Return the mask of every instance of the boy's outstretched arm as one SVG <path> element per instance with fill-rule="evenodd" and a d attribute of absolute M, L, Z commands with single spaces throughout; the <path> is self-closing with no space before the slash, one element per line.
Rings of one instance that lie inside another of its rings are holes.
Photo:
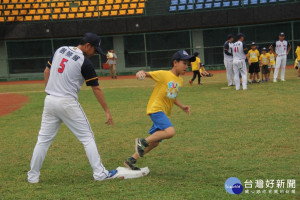
<path fill-rule="evenodd" d="M 190 106 L 184 105 L 176 98 L 174 102 L 174 104 L 178 106 L 180 108 L 190 116 Z"/>
<path fill-rule="evenodd" d="M 139 70 L 136 74 L 136 78 L 139 80 L 141 80 L 145 78 L 146 77 L 151 77 L 151 75 L 149 73 L 142 70 L 140 72 Z"/>

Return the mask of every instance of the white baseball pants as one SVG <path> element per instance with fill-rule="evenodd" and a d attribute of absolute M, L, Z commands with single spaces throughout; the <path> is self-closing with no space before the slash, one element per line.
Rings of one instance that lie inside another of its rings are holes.
<path fill-rule="evenodd" d="M 226 73 L 228 82 L 228 86 L 229 86 L 233 85 L 234 75 L 233 66 L 233 62 L 232 60 L 228 60 L 224 59 L 224 64 L 226 69 Z"/>
<path fill-rule="evenodd" d="M 39 181 L 40 170 L 50 145 L 57 133 L 60 126 L 63 121 L 73 133 L 84 146 L 88 159 L 93 170 L 93 176 L 95 180 L 102 180 L 108 177 L 108 172 L 102 164 L 100 156 L 98 152 L 93 133 L 87 118 L 85 114 L 78 101 L 73 98 L 57 97 L 51 95 L 47 95 L 45 99 L 43 112 L 41 126 L 38 137 L 38 140 L 33 152 L 31 163 L 30 165 L 31 169 L 28 173 L 28 182 L 35 183 Z"/>
<path fill-rule="evenodd" d="M 277 56 L 276 58 L 276 62 L 274 74 L 274 80 L 277 80 L 278 75 L 280 67 L 281 67 L 281 80 L 285 80 L 285 72 L 287 57 L 286 55 L 281 55 L 283 56 Z"/>
<path fill-rule="evenodd" d="M 240 88 L 240 79 L 239 74 L 241 73 L 242 78 L 242 82 L 243 90 L 246 90 L 247 88 L 247 70 L 245 60 L 234 60 L 233 63 L 234 78 L 236 89 L 237 90 L 241 89 Z"/>

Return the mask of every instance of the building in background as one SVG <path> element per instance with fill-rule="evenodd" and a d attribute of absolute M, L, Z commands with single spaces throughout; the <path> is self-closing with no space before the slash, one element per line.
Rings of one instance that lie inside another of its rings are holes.
<path fill-rule="evenodd" d="M 292 63 L 296 46 L 296 42 L 300 41 L 300 16 L 298 12 L 300 8 L 300 0 L 163 0 L 88 0 L 69 2 L 71 1 L 57 1 L 3 0 L 0 6 L 0 80 L 33 79 L 41 79 L 45 64 L 57 48 L 62 45 L 77 45 L 84 32 L 94 32 L 102 36 L 101 48 L 105 51 L 113 48 L 118 56 L 118 74 L 130 74 L 142 69 L 148 70 L 170 68 L 169 59 L 177 49 L 186 49 L 188 53 L 199 52 L 201 60 L 205 63 L 207 69 L 224 69 L 223 62 L 223 43 L 229 33 L 235 34 L 241 32 L 247 34 L 245 40 L 247 44 L 255 40 L 259 47 L 268 46 L 277 38 L 278 33 L 284 31 L 287 39 L 292 45 L 292 50 L 288 58 L 290 63 Z M 92 59 L 96 67 L 107 61 L 105 56 L 95 55 Z M 100 75 L 109 75 L 107 70 L 101 69 L 96 71 Z"/>

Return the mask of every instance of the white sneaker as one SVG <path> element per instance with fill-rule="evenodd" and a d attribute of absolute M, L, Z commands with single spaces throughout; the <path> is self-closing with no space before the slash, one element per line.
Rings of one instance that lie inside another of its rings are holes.
<path fill-rule="evenodd" d="M 36 173 L 34 173 L 30 171 L 26 174 L 28 175 L 27 181 L 30 183 L 38 183 L 39 182 L 39 178 L 40 172 Z"/>
<path fill-rule="evenodd" d="M 38 183 L 40 181 L 38 180 L 31 180 L 27 179 L 28 182 L 34 184 Z"/>

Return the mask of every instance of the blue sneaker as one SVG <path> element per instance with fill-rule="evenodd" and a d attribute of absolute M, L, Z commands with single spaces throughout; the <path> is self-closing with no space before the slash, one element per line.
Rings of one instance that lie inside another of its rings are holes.
<path fill-rule="evenodd" d="M 108 170 L 108 175 L 106 179 L 103 180 L 106 180 L 115 178 L 119 177 L 117 176 L 118 174 L 118 170 L 114 169 L 112 170 Z"/>
<path fill-rule="evenodd" d="M 104 181 L 110 179 L 119 178 L 119 174 L 117 169 L 113 169 L 115 170 L 108 170 L 108 174 L 106 178 L 102 179 L 95 179 L 95 181 Z"/>
<path fill-rule="evenodd" d="M 116 176 L 118 172 L 119 171 L 115 169 L 113 170 L 108 171 L 109 173 L 107 178 L 105 179 L 112 179 L 118 177 Z"/>

